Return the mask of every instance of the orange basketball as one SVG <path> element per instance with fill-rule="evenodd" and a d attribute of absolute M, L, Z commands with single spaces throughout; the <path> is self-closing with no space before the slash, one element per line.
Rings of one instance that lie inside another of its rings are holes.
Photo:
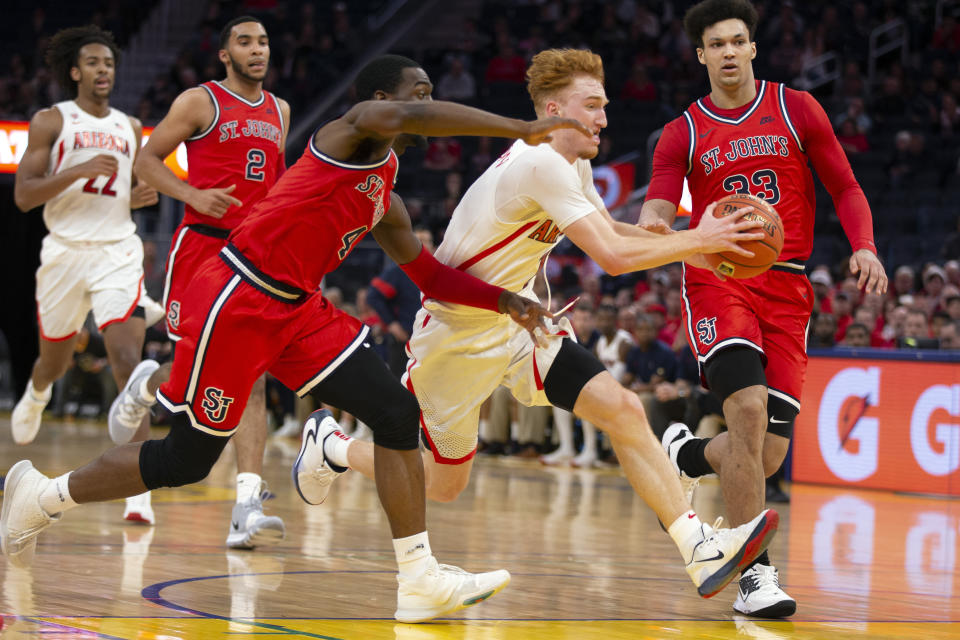
<path fill-rule="evenodd" d="M 774 207 L 762 199 L 752 195 L 736 193 L 720 199 L 712 214 L 716 217 L 725 217 L 745 207 L 751 207 L 752 211 L 744 214 L 743 219 L 763 221 L 763 226 L 752 231 L 761 231 L 765 234 L 764 238 L 741 243 L 742 247 L 754 253 L 754 257 L 750 258 L 732 253 L 705 254 L 706 260 L 725 276 L 740 279 L 753 277 L 767 271 L 777 260 L 784 244 L 784 233 L 781 220 Z"/>

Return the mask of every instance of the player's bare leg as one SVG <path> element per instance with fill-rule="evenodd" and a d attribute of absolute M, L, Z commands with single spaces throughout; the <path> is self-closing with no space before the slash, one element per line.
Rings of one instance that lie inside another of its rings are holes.
<path fill-rule="evenodd" d="M 43 411 L 52 396 L 51 384 L 64 375 L 72 361 L 79 335 L 74 335 L 64 340 L 52 341 L 41 338 L 39 344 L 39 356 L 34 364 L 31 375 L 23 395 L 14 408 L 11 418 L 11 428 L 14 443 L 27 445 L 35 439 L 40 426 Z"/>
<path fill-rule="evenodd" d="M 727 516 L 733 524 L 740 524 L 752 518 L 764 507 L 765 489 L 762 455 L 767 425 L 767 387 L 753 384 L 732 394 L 723 402 L 723 411 L 728 427 L 727 435 L 723 438 L 714 438 L 706 447 L 705 455 L 718 475 L 727 510 Z"/>
<path fill-rule="evenodd" d="M 131 377 L 140 363 L 145 335 L 145 322 L 143 318 L 133 317 L 124 322 L 111 324 L 103 330 L 105 347 L 114 377 L 121 394 L 126 392 Z M 151 503 L 150 493 L 146 490 L 135 495 L 129 496 L 125 502 L 123 518 L 128 521 L 154 524 L 155 518 Z M 150 435 L 150 418 L 149 411 L 144 411 L 133 434 L 130 438 L 130 442 L 139 442 L 148 439 Z"/>
<path fill-rule="evenodd" d="M 278 517 L 263 514 L 262 496 L 265 486 L 262 477 L 263 459 L 267 435 L 266 422 L 266 391 L 265 376 L 261 376 L 254 384 L 250 396 L 232 440 L 235 448 L 237 463 L 237 493 L 235 505 L 233 509 L 227 543 L 228 547 L 247 549 L 279 543 L 285 536 L 284 522 Z"/>

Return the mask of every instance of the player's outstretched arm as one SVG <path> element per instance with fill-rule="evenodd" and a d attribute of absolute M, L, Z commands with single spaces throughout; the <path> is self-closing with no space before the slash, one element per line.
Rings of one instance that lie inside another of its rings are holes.
<path fill-rule="evenodd" d="M 564 230 L 565 235 L 608 273 L 615 275 L 659 266 L 684 259 L 695 254 L 728 251 L 749 257 L 753 254 L 739 246 L 739 242 L 763 238 L 763 234 L 755 231 L 762 224 L 758 221 L 741 220 L 742 215 L 749 210 L 745 208 L 739 214 L 716 218 L 712 217 L 712 204 L 704 214 L 704 220 L 697 228 L 665 235 L 623 235 L 598 212 L 582 217 Z"/>
<path fill-rule="evenodd" d="M 552 132 L 558 129 L 576 129 L 586 136 L 593 136 L 588 128 L 578 121 L 570 118 L 554 117 L 531 121 L 508 118 L 461 104 L 440 101 L 432 102 L 366 101 L 356 105 L 344 116 L 344 120 L 352 125 L 362 135 L 388 139 L 404 133 L 428 136 L 455 136 L 459 135 L 519 138 L 532 145 L 550 141 Z"/>
<path fill-rule="evenodd" d="M 639 218 L 637 224 L 640 228 L 656 233 L 664 234 L 669 232 L 676 217 L 677 209 L 676 205 L 666 200 L 660 199 L 651 199 L 644 202 L 642 206 Z"/>
<path fill-rule="evenodd" d="M 200 190 L 179 179 L 164 162 L 165 158 L 176 149 L 180 143 L 208 128 L 213 121 L 215 111 L 209 96 L 203 88 L 188 89 L 177 97 L 167 114 L 154 130 L 147 143 L 138 155 L 134 168 L 136 175 L 159 192 L 189 204 L 198 212 L 217 218 L 222 217 L 230 206 L 239 206 L 243 203 L 229 194 L 234 188 Z"/>
<path fill-rule="evenodd" d="M 28 146 L 19 164 L 15 179 L 14 198 L 16 206 L 22 211 L 27 211 L 43 204 L 63 191 L 78 179 L 91 179 L 102 175 L 109 176 L 116 172 L 119 166 L 116 158 L 108 154 L 100 154 L 88 161 L 52 174 L 47 174 L 53 145 L 59 135 L 62 125 L 62 116 L 57 108 L 49 108 L 36 113 L 31 120 L 28 133 Z"/>
<path fill-rule="evenodd" d="M 409 216 L 401 198 L 392 192 L 390 209 L 372 231 L 373 236 L 388 255 L 400 266 L 426 297 L 444 301 L 476 307 L 510 315 L 513 320 L 528 330 L 535 341 L 534 329 L 547 330 L 543 318 L 552 316 L 550 312 L 535 302 L 500 287 L 494 286 L 439 262 L 426 250 L 413 232 Z"/>

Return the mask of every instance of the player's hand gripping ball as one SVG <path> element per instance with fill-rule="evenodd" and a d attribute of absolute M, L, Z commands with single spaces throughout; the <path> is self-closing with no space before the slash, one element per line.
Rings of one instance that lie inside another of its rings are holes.
<path fill-rule="evenodd" d="M 731 253 L 704 254 L 706 261 L 724 276 L 739 279 L 754 277 L 768 270 L 778 258 L 783 247 L 784 237 L 782 222 L 774 207 L 762 199 L 752 195 L 736 193 L 724 197 L 718 201 L 713 213 L 714 217 L 724 217 L 746 207 L 753 209 L 743 215 L 744 220 L 760 220 L 764 224 L 758 229 L 752 229 L 764 233 L 764 238 L 740 243 L 740 246 L 754 253 L 754 257 L 749 258 Z"/>

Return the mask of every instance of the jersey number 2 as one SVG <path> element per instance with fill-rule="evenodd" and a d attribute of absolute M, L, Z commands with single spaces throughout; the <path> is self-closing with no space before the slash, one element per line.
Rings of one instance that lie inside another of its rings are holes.
<path fill-rule="evenodd" d="M 90 178 L 84 185 L 82 189 L 84 192 L 107 196 L 114 197 L 118 194 L 112 189 L 112 186 L 117 177 L 117 173 L 113 173 L 109 178 L 103 187 L 99 189 L 94 186 L 94 183 L 97 178 Z"/>
<path fill-rule="evenodd" d="M 261 182 L 264 181 L 265 174 L 263 168 L 266 163 L 266 155 L 261 149 L 250 149 L 247 154 L 247 162 L 245 174 L 245 178 L 248 180 Z"/>

